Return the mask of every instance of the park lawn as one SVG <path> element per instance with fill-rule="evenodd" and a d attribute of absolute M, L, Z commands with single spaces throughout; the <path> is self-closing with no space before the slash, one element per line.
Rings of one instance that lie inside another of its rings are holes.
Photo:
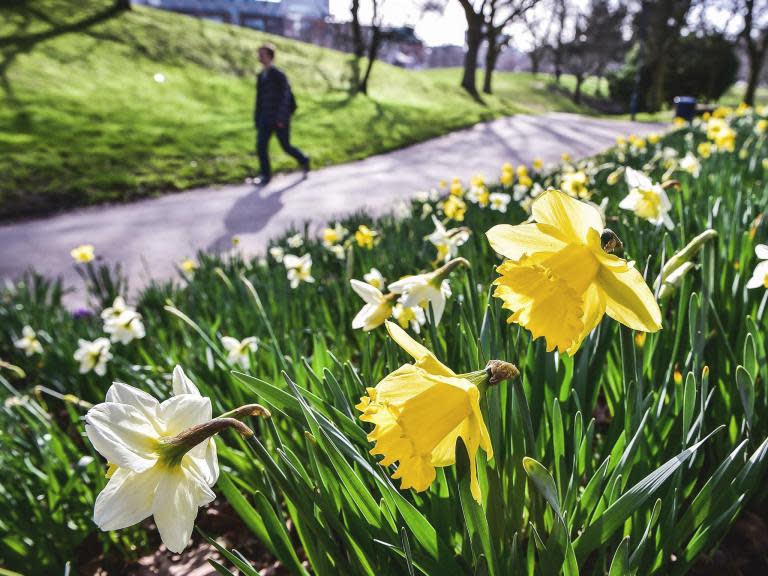
<path fill-rule="evenodd" d="M 240 181 L 256 172 L 252 118 L 257 47 L 267 40 L 278 46 L 278 64 L 289 74 L 299 105 L 293 127 L 294 141 L 312 157 L 314 166 L 342 163 L 405 146 L 481 121 L 509 114 L 553 110 L 588 112 L 549 89 L 546 81 L 524 74 L 499 74 L 496 80 L 497 94 L 477 103 L 458 87 L 459 69 L 413 72 L 378 62 L 373 73 L 369 96 L 350 96 L 351 61 L 347 54 L 249 30 L 141 7 L 125 13 L 109 12 L 111 2 L 90 0 L 74 9 L 64 0 L 35 0 L 22 6 L 0 8 L 0 47 L 6 80 L 0 98 L 0 218 L 49 212 L 75 206 L 128 200 L 196 186 Z M 295 163 L 274 145 L 274 165 L 278 170 L 295 169 Z M 154 80 L 156 73 L 166 77 L 163 83 Z"/>

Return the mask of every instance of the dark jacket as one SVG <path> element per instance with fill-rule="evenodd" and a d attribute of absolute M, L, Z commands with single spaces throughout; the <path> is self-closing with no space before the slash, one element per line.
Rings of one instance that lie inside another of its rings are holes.
<path fill-rule="evenodd" d="M 256 125 L 272 126 L 278 123 L 287 124 L 296 108 L 296 104 L 286 75 L 279 69 L 272 67 L 267 71 L 262 71 L 257 77 L 257 91 L 256 104 L 254 112 L 254 121 Z"/>

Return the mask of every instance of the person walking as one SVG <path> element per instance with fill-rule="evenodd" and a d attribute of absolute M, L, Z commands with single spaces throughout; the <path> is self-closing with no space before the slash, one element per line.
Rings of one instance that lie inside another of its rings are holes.
<path fill-rule="evenodd" d="M 277 135 L 278 141 L 285 152 L 297 160 L 306 174 L 310 168 L 310 158 L 290 143 L 290 120 L 297 107 L 289 82 L 285 74 L 274 66 L 275 48 L 272 44 L 265 44 L 258 49 L 258 59 L 264 69 L 257 75 L 257 92 L 254 119 L 257 135 L 257 151 L 261 169 L 260 184 L 268 184 L 272 175 L 269 154 L 269 142 L 273 133 Z"/>

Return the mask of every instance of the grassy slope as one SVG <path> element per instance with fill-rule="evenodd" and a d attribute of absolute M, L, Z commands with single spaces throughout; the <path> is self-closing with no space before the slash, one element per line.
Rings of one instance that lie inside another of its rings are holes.
<path fill-rule="evenodd" d="M 14 39 L 53 30 L 105 11 L 110 2 L 89 0 L 74 10 L 63 0 L 35 0 L 26 4 L 40 10 L 34 14 L 7 6 L 0 9 L 0 37 L 11 37 L 11 44 L 0 45 L 7 82 L 0 99 L 0 216 L 139 197 L 170 189 L 180 189 L 207 183 L 237 181 L 254 172 L 252 118 L 256 48 L 267 39 L 278 46 L 278 64 L 289 74 L 300 105 L 294 125 L 295 142 L 312 155 L 316 165 L 338 163 L 407 145 L 485 119 L 521 111 L 578 110 L 567 98 L 550 93 L 544 82 L 525 75 L 500 75 L 497 81 L 498 96 L 488 98 L 485 105 L 477 104 L 457 87 L 458 70 L 413 72 L 378 63 L 372 77 L 371 97 L 348 98 L 347 88 L 351 71 L 348 55 L 252 31 L 139 7 L 84 28 L 29 45 L 19 45 Z M 278 168 L 293 168 L 293 163 L 280 152 L 273 155 Z M 161 85 L 152 79 L 160 71 L 168 79 Z"/>

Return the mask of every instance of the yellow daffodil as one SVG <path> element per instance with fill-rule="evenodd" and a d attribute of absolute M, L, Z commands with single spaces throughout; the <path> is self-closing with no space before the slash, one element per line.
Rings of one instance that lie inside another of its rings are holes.
<path fill-rule="evenodd" d="M 192 259 L 188 258 L 182 261 L 180 265 L 183 271 L 188 274 L 192 274 L 197 270 L 199 266 L 197 262 Z"/>
<path fill-rule="evenodd" d="M 457 440 L 461 438 L 468 452 L 471 493 L 476 501 L 481 501 L 481 490 L 477 477 L 476 457 L 478 449 L 483 448 L 489 461 L 493 456 L 491 441 L 480 408 L 481 387 L 516 376 L 518 371 L 511 365 L 499 362 L 499 367 L 459 376 L 442 363 L 426 348 L 414 340 L 402 329 L 392 322 L 386 322 L 386 327 L 393 340 L 416 360 L 414 364 L 406 364 L 388 375 L 373 388 L 369 388 L 356 407 L 362 414 L 359 419 L 376 425 L 368 435 L 368 440 L 376 443 L 370 453 L 383 456 L 380 465 L 388 466 L 396 462 L 398 466 L 392 477 L 401 480 L 401 489 L 427 490 L 436 477 L 436 468 L 454 465 Z"/>
<path fill-rule="evenodd" d="M 456 196 L 451 196 L 444 202 L 443 211 L 446 217 L 456 221 L 463 221 L 464 219 L 467 207 L 466 203 L 460 198 Z"/>
<path fill-rule="evenodd" d="M 489 191 L 484 185 L 476 186 L 473 185 L 469 190 L 466 195 L 466 199 L 471 202 L 478 205 L 483 208 L 488 205 L 489 197 Z"/>
<path fill-rule="evenodd" d="M 348 233 L 347 229 L 343 227 L 339 222 L 333 227 L 327 227 L 322 232 L 322 243 L 327 247 L 335 245 L 343 241 Z"/>
<path fill-rule="evenodd" d="M 673 123 L 675 127 L 679 128 L 683 127 L 687 125 L 687 121 L 684 118 L 680 117 L 675 117 Z"/>
<path fill-rule="evenodd" d="M 626 143 L 626 138 L 622 136 L 618 136 L 616 139 L 616 146 L 620 148 L 622 148 Z"/>
<path fill-rule="evenodd" d="M 517 225 L 498 225 L 488 231 L 487 235 L 493 250 L 507 258 L 496 270 L 502 275 L 495 280 L 496 289 L 493 295 L 503 300 L 503 307 L 514 312 L 507 322 L 517 323 L 530 330 L 534 337 L 544 336 L 549 351 L 556 348 L 571 355 L 577 351 L 584 338 L 594 329 L 605 314 L 635 330 L 653 332 L 661 329 L 661 313 L 658 305 L 641 275 L 634 266 L 612 253 L 620 251 L 621 243 L 611 231 L 605 229 L 599 210 L 592 205 L 576 200 L 558 190 L 550 190 L 538 197 L 531 206 L 534 222 Z"/>
<path fill-rule="evenodd" d="M 759 119 L 755 125 L 755 132 L 759 135 L 765 134 L 768 130 L 768 119 Z"/>
<path fill-rule="evenodd" d="M 543 162 L 544 161 L 539 158 L 537 158 L 533 160 L 532 165 L 533 169 L 538 172 L 542 170 L 543 166 Z"/>
<path fill-rule="evenodd" d="M 503 170 L 500 179 L 500 183 L 505 186 L 509 186 L 513 184 L 514 180 L 514 172 L 510 171 Z"/>
<path fill-rule="evenodd" d="M 70 254 L 76 263 L 87 263 L 93 261 L 95 257 L 95 249 L 93 245 L 87 244 L 82 245 L 78 246 L 71 250 Z"/>
<path fill-rule="evenodd" d="M 661 139 L 660 135 L 656 133 L 651 133 L 647 138 L 649 143 L 653 145 L 657 144 Z"/>
<path fill-rule="evenodd" d="M 357 245 L 362 248 L 369 249 L 369 250 L 373 248 L 378 233 L 365 225 L 360 225 L 354 235 Z"/>
<path fill-rule="evenodd" d="M 461 181 L 457 178 L 453 178 L 450 188 L 450 193 L 452 196 L 463 197 L 464 191 Z"/>
<path fill-rule="evenodd" d="M 701 142 L 697 147 L 697 153 L 701 158 L 706 159 L 710 157 L 712 153 L 712 143 L 708 142 Z"/>

